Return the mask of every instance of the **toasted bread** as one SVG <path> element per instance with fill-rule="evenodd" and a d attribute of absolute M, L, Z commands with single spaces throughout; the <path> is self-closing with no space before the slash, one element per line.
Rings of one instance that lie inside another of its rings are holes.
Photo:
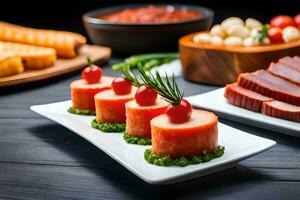
<path fill-rule="evenodd" d="M 12 53 L 1 53 L 0 56 L 0 78 L 3 77 L 4 77 L 17 74 L 22 73 L 24 70 L 21 57 L 19 56 L 17 56 Z"/>
<path fill-rule="evenodd" d="M 35 46 L 8 42 L 1 42 L 0 40 L 0 55 L 7 52 L 12 54 L 18 57 L 21 57 L 25 68 L 32 69 L 39 69 L 48 67 L 53 66 L 56 60 L 56 54 L 55 50 L 51 48 L 39 47 Z"/>
<path fill-rule="evenodd" d="M 79 34 L 70 32 L 50 30 L 39 29 L 29 28 L 0 21 L 0 40 L 4 41 L 20 43 L 52 48 L 56 50 L 57 55 L 63 57 L 68 58 L 72 58 L 76 56 L 76 49 L 78 46 L 86 43 L 86 38 Z"/>

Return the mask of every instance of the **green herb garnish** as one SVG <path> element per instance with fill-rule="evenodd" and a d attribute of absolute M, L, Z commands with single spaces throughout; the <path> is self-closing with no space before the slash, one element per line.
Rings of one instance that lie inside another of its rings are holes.
<path fill-rule="evenodd" d="M 93 66 L 94 64 L 90 57 L 87 57 L 87 66 Z"/>
<path fill-rule="evenodd" d="M 170 81 L 166 73 L 164 80 L 160 75 L 159 72 L 156 71 L 155 75 L 151 74 L 147 71 L 146 71 L 141 67 L 139 65 L 138 69 L 140 73 L 142 81 L 147 85 L 151 86 L 154 90 L 156 90 L 158 94 L 168 102 L 172 104 L 173 105 L 179 105 L 183 97 L 183 93 L 181 93 L 176 82 L 174 73 Z"/>
<path fill-rule="evenodd" d="M 257 35 L 255 37 L 255 41 L 259 42 L 260 44 L 263 40 L 263 39 L 267 37 L 268 35 L 269 26 L 270 25 L 266 24 L 262 26 L 260 30 L 259 28 Z"/>
<path fill-rule="evenodd" d="M 153 54 L 145 54 L 135 55 L 128 58 L 126 58 L 124 62 L 112 65 L 112 69 L 115 70 L 122 70 L 126 67 L 132 68 L 136 68 L 140 65 L 141 66 L 147 71 L 153 68 L 154 67 L 164 64 L 172 62 L 174 60 L 179 58 L 179 54 L 177 53 L 157 53 Z"/>
<path fill-rule="evenodd" d="M 130 136 L 128 133 L 124 132 L 124 136 L 123 137 L 126 142 L 130 144 L 146 145 L 150 145 L 152 144 L 151 139 L 152 138 L 145 138 L 133 136 Z"/>
<path fill-rule="evenodd" d="M 132 85 L 139 87 L 143 85 L 144 83 L 137 78 L 131 71 L 129 66 L 125 66 L 123 70 L 123 77 L 130 82 L 131 82 Z"/>
<path fill-rule="evenodd" d="M 87 110 L 79 109 L 72 107 L 70 107 L 67 111 L 70 113 L 80 115 L 88 115 L 95 116 L 96 114 L 96 112 L 92 110 Z"/>
<path fill-rule="evenodd" d="M 100 131 L 108 133 L 115 132 L 121 132 L 125 131 L 126 124 L 124 123 L 108 123 L 106 122 L 102 123 L 98 122 L 95 118 L 91 123 L 91 126 L 96 129 L 100 130 Z"/>
<path fill-rule="evenodd" d="M 197 164 L 204 163 L 216 158 L 220 157 L 224 154 L 225 148 L 225 147 L 219 145 L 214 151 L 210 152 L 205 152 L 201 155 L 197 155 L 190 157 L 185 157 L 183 156 L 179 158 L 173 158 L 169 156 L 159 156 L 155 155 L 151 149 L 146 149 L 144 153 L 144 157 L 145 159 L 148 163 L 160 166 L 178 166 L 182 167 L 186 166 L 190 164 Z"/>
<path fill-rule="evenodd" d="M 142 66 L 138 66 L 138 69 L 140 74 L 141 80 L 138 79 L 131 71 L 129 66 L 125 66 L 123 72 L 123 77 L 133 84 L 134 85 L 138 87 L 142 85 L 148 85 L 154 89 L 162 98 L 173 105 L 179 105 L 183 97 L 183 93 L 181 93 L 175 80 L 175 78 L 174 73 L 171 79 L 171 81 L 166 74 L 164 78 L 160 76 L 159 72 L 156 71 L 155 75 L 152 74 L 147 71 L 146 72 Z"/>

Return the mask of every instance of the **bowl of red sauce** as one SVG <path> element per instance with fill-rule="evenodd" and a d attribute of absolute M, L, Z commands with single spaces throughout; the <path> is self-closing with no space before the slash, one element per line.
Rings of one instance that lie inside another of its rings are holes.
<path fill-rule="evenodd" d="M 173 4 L 156 4 L 152 5 L 144 4 L 139 4 L 137 5 L 126 5 L 110 7 L 91 11 L 83 15 L 83 22 L 91 41 L 96 44 L 111 47 L 114 53 L 121 54 L 129 54 L 170 51 L 176 51 L 178 47 L 178 39 L 183 36 L 189 33 L 207 30 L 209 29 L 212 23 L 214 13 L 210 9 L 203 7 L 191 5 Z"/>

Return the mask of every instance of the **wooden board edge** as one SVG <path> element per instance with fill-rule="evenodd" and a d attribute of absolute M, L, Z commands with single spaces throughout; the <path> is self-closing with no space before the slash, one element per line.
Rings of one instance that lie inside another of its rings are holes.
<path fill-rule="evenodd" d="M 33 82 L 55 77 L 61 75 L 78 70 L 86 66 L 88 64 L 86 63 L 82 63 L 72 68 L 62 69 L 57 71 L 53 71 L 48 73 L 42 74 L 38 76 L 29 77 L 17 79 L 14 79 L 6 81 L 1 81 L 1 77 L 0 80 L 0 88 L 2 88 L 16 85 Z M 96 63 L 97 62 L 103 63 L 107 61 L 108 61 L 111 56 L 112 51 L 111 50 L 109 47 L 106 47 L 94 45 L 85 45 L 88 46 L 93 46 L 101 48 L 105 52 L 103 57 L 95 58 L 91 57 L 91 60 Z M 6 78 L 8 77 L 4 77 L 2 78 Z"/>

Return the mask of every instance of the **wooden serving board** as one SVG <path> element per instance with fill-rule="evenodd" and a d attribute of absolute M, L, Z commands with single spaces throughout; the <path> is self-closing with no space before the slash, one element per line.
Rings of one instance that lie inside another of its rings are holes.
<path fill-rule="evenodd" d="M 110 58 L 111 54 L 111 49 L 107 47 L 98 46 L 94 45 L 84 45 L 79 49 L 78 56 L 72 59 L 61 59 L 59 58 L 54 66 L 48 68 L 37 70 L 26 70 L 22 73 L 16 75 L 0 78 L 0 87 L 3 87 L 15 85 L 31 82 L 45 79 L 53 77 L 60 75 L 80 69 L 87 65 L 87 57 L 90 57 L 93 62 L 105 62 Z"/>
<path fill-rule="evenodd" d="M 272 44 L 264 46 L 244 47 L 208 45 L 198 44 L 193 42 L 193 37 L 198 33 L 193 33 L 182 37 L 179 41 L 179 47 L 180 57 L 183 69 L 183 75 L 186 79 L 198 82 L 216 85 L 225 85 L 229 83 L 235 82 L 240 73 L 251 72 L 261 69 L 265 69 L 269 66 L 271 62 L 276 62 L 281 58 L 287 56 L 300 56 L 300 41 L 288 43 Z"/>

